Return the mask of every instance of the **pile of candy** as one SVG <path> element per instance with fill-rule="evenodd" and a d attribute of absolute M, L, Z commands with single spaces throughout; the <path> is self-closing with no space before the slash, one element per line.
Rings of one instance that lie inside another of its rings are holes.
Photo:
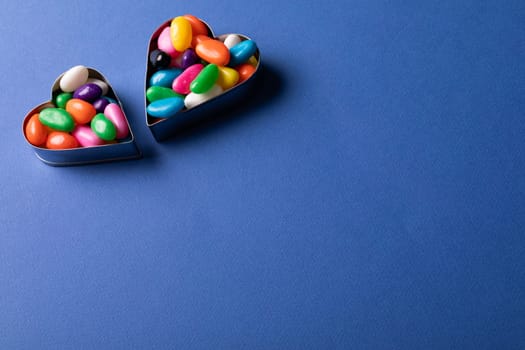
<path fill-rule="evenodd" d="M 45 108 L 30 117 L 24 129 L 26 138 L 32 145 L 52 149 L 65 149 L 83 147 L 97 146 L 116 142 L 120 139 L 125 139 L 129 133 L 127 121 L 117 101 L 107 96 L 109 88 L 107 83 L 99 79 L 89 78 L 89 70 L 83 66 L 75 66 L 63 74 L 59 82 L 60 90 L 55 93 L 54 107 Z"/>
<path fill-rule="evenodd" d="M 217 96 L 250 78 L 255 71 L 258 64 L 258 59 L 255 55 L 257 48 L 256 43 L 236 34 L 222 36 L 222 40 L 211 37 L 207 26 L 199 19 L 192 15 L 185 15 L 174 18 L 169 26 L 162 29 L 154 47 L 149 54 L 149 71 L 153 72 L 149 77 L 146 97 L 148 104 L 146 110 L 149 116 L 160 118 L 167 118 L 172 117 L 184 108 L 189 109 Z"/>

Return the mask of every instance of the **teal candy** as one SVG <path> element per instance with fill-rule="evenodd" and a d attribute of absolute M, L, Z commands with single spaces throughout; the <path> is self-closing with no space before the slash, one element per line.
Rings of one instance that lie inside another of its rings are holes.
<path fill-rule="evenodd" d="M 232 67 L 239 65 L 247 61 L 256 51 L 257 47 L 254 41 L 250 40 L 245 40 L 230 48 L 230 60 L 228 65 Z"/>
<path fill-rule="evenodd" d="M 146 109 L 148 114 L 154 117 L 161 118 L 168 118 L 173 116 L 179 112 L 184 106 L 184 100 L 179 97 L 173 97 L 157 100 L 149 104 Z"/>
<path fill-rule="evenodd" d="M 176 68 L 172 68 L 170 69 L 166 69 L 160 70 L 154 73 L 151 77 L 149 81 L 149 86 L 159 86 L 171 88 L 173 80 L 181 74 L 183 70 Z"/>

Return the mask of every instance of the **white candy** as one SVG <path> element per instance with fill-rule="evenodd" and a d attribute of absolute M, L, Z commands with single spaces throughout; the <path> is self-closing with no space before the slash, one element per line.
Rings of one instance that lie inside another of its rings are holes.
<path fill-rule="evenodd" d="M 86 83 L 92 83 L 98 85 L 102 90 L 102 95 L 106 95 L 108 92 L 108 88 L 109 90 L 107 83 L 99 79 L 93 78 L 89 78 Z"/>
<path fill-rule="evenodd" d="M 59 85 L 61 90 L 65 92 L 73 92 L 78 88 L 86 83 L 89 75 L 88 69 L 84 66 L 79 65 L 74 67 L 73 67 L 66 71 L 60 80 Z"/>
<path fill-rule="evenodd" d="M 224 45 L 229 49 L 237 44 L 241 42 L 241 38 L 238 35 L 234 34 L 230 34 L 225 38 L 224 43 Z"/>
<path fill-rule="evenodd" d="M 223 92 L 222 88 L 218 85 L 214 85 L 212 88 L 205 93 L 201 94 L 197 94 L 192 92 L 187 95 L 184 100 L 184 103 L 187 109 L 188 109 L 192 108 L 209 100 L 219 95 Z"/>

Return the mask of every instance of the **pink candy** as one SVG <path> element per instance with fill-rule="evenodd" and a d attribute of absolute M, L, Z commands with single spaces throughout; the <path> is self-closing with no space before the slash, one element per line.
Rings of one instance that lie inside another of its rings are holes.
<path fill-rule="evenodd" d="M 186 95 L 190 93 L 190 85 L 191 83 L 201 71 L 204 67 L 202 64 L 198 63 L 189 67 L 181 73 L 178 77 L 173 80 L 172 89 L 177 93 Z"/>
<path fill-rule="evenodd" d="M 172 44 L 171 40 L 170 31 L 170 27 L 166 27 L 161 33 L 158 39 L 157 45 L 159 49 L 174 58 L 178 57 L 180 54 L 180 52 L 176 51 Z"/>
<path fill-rule="evenodd" d="M 129 131 L 128 126 L 124 114 L 118 105 L 114 103 L 110 103 L 105 107 L 104 111 L 104 115 L 114 124 L 116 131 L 116 139 L 122 139 L 128 137 Z"/>
<path fill-rule="evenodd" d="M 71 133 L 78 142 L 82 147 L 86 147 L 97 146 L 105 144 L 105 141 L 98 137 L 92 130 L 89 126 L 78 124 L 75 128 Z"/>

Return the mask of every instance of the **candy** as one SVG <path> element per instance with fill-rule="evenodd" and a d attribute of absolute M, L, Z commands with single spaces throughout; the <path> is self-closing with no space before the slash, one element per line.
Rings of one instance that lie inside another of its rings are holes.
<path fill-rule="evenodd" d="M 181 52 L 190 47 L 192 39 L 192 27 L 190 22 L 185 18 L 181 16 L 172 19 L 170 33 L 172 44 L 175 50 Z"/>
<path fill-rule="evenodd" d="M 246 62 L 256 51 L 257 47 L 255 43 L 251 40 L 246 40 L 237 44 L 229 49 L 230 54 L 230 58 L 229 65 L 233 67 Z"/>
<path fill-rule="evenodd" d="M 217 85 L 221 86 L 223 90 L 227 90 L 232 87 L 236 85 L 239 80 L 239 74 L 235 69 L 228 67 L 219 67 L 219 72 L 217 81 Z"/>
<path fill-rule="evenodd" d="M 112 104 L 107 105 L 104 111 L 103 115 L 112 122 L 116 130 L 116 139 L 122 139 L 127 137 L 129 133 L 128 125 L 124 114 L 118 104 L 110 103 Z"/>
<path fill-rule="evenodd" d="M 102 90 L 102 95 L 106 95 L 108 92 L 109 88 L 107 83 L 99 79 L 93 78 L 88 78 L 86 83 L 92 83 L 98 85 Z"/>
<path fill-rule="evenodd" d="M 251 77 L 255 71 L 257 69 L 248 63 L 246 63 L 236 67 L 237 72 L 238 70 L 239 76 L 239 82 L 237 83 L 241 83 L 245 81 Z"/>
<path fill-rule="evenodd" d="M 209 64 L 200 71 L 200 72 L 190 84 L 190 88 L 191 92 L 195 93 L 200 94 L 207 92 L 214 85 L 217 80 L 219 74 L 219 70 L 216 64 Z"/>
<path fill-rule="evenodd" d="M 193 37 L 192 41 L 191 46 L 195 48 L 196 46 L 204 41 L 209 40 L 213 40 L 209 36 L 200 34 Z"/>
<path fill-rule="evenodd" d="M 216 64 L 219 66 L 223 66 L 227 65 L 230 60 L 230 52 L 228 49 L 221 41 L 213 39 L 209 39 L 202 42 L 197 45 L 195 50 L 198 56 L 207 62 Z"/>
<path fill-rule="evenodd" d="M 153 102 L 147 106 L 147 113 L 154 117 L 161 118 L 168 118 L 174 116 L 178 112 L 184 107 L 184 100 L 179 97 L 172 97 L 168 98 L 159 100 Z"/>
<path fill-rule="evenodd" d="M 48 134 L 46 144 L 46 148 L 51 149 L 64 149 L 75 148 L 79 146 L 77 140 L 71 135 L 65 132 L 59 131 L 54 131 Z"/>
<path fill-rule="evenodd" d="M 116 103 L 116 101 L 114 102 L 110 102 L 107 98 L 101 97 L 93 102 L 92 104 L 95 109 L 97 113 L 103 113 L 106 106 L 110 103 Z"/>
<path fill-rule="evenodd" d="M 160 70 L 154 73 L 151 77 L 149 81 L 149 86 L 158 86 L 171 87 L 174 79 L 178 77 L 182 72 L 182 70 L 177 68 L 166 69 Z"/>
<path fill-rule="evenodd" d="M 192 30 L 192 35 L 195 36 L 199 35 L 203 35 L 207 36 L 208 34 L 208 30 L 206 26 L 201 20 L 194 16 L 190 14 L 183 15 L 183 17 L 190 23 Z"/>
<path fill-rule="evenodd" d="M 184 70 L 194 64 L 198 63 L 199 59 L 194 50 L 190 48 L 189 48 L 183 52 L 180 62 L 180 68 Z"/>
<path fill-rule="evenodd" d="M 149 102 L 154 102 L 154 101 L 166 98 L 175 97 L 183 97 L 182 95 L 178 94 L 170 88 L 167 88 L 159 86 L 150 86 L 146 91 L 146 97 Z"/>
<path fill-rule="evenodd" d="M 224 40 L 224 45 L 229 49 L 234 46 L 241 42 L 241 38 L 238 35 L 234 34 L 229 34 Z"/>
<path fill-rule="evenodd" d="M 55 103 L 57 107 L 61 108 L 65 108 L 65 106 L 68 100 L 70 100 L 72 97 L 72 93 L 68 92 L 64 92 L 59 94 L 58 94 L 55 99 Z"/>
<path fill-rule="evenodd" d="M 113 123 L 102 113 L 98 113 L 91 121 L 91 128 L 94 133 L 99 137 L 104 140 L 109 141 L 115 139 L 116 135 L 116 129 Z"/>
<path fill-rule="evenodd" d="M 32 145 L 36 146 L 40 146 L 46 143 L 48 132 L 46 127 L 40 122 L 39 117 L 39 113 L 32 115 L 26 125 L 25 130 L 25 134 L 28 140 Z"/>
<path fill-rule="evenodd" d="M 189 67 L 181 73 L 178 77 L 173 80 L 172 89 L 176 92 L 182 94 L 186 94 L 190 93 L 190 85 L 191 83 L 204 67 L 202 64 L 196 64 Z"/>
<path fill-rule="evenodd" d="M 221 87 L 215 84 L 212 88 L 205 93 L 201 94 L 193 93 L 188 94 L 185 98 L 184 100 L 184 104 L 187 109 L 192 108 L 217 96 L 221 94 L 223 91 Z"/>
<path fill-rule="evenodd" d="M 84 124 L 89 123 L 96 114 L 96 110 L 94 106 L 90 104 L 90 103 L 80 99 L 73 98 L 67 102 L 66 106 L 66 110 L 72 117 L 77 124 Z"/>
<path fill-rule="evenodd" d="M 59 83 L 60 89 L 65 92 L 72 92 L 82 85 L 86 83 L 89 73 L 87 68 L 83 66 L 80 65 L 73 67 L 64 73 Z"/>
<path fill-rule="evenodd" d="M 40 111 L 39 116 L 39 121 L 46 126 L 56 130 L 70 132 L 74 127 L 74 121 L 71 115 L 66 111 L 62 109 L 58 108 L 45 108 Z"/>
<path fill-rule="evenodd" d="M 176 51 L 172 43 L 170 33 L 170 27 L 165 27 L 159 36 L 157 43 L 157 47 L 162 51 L 174 58 L 178 57 L 180 54 L 180 52 Z"/>
<path fill-rule="evenodd" d="M 102 88 L 96 84 L 94 83 L 87 83 L 77 88 L 73 94 L 73 98 L 84 100 L 90 102 L 94 101 L 99 98 L 102 94 Z"/>
<path fill-rule="evenodd" d="M 96 135 L 89 126 L 83 125 L 77 125 L 73 131 L 72 135 L 77 141 L 80 146 L 84 147 L 88 147 L 97 146 L 105 144 L 105 141 Z"/>
<path fill-rule="evenodd" d="M 168 54 L 162 51 L 157 49 L 157 50 L 152 51 L 149 56 L 149 58 L 151 65 L 155 68 L 167 68 L 169 65 L 171 61 L 171 56 Z"/>

